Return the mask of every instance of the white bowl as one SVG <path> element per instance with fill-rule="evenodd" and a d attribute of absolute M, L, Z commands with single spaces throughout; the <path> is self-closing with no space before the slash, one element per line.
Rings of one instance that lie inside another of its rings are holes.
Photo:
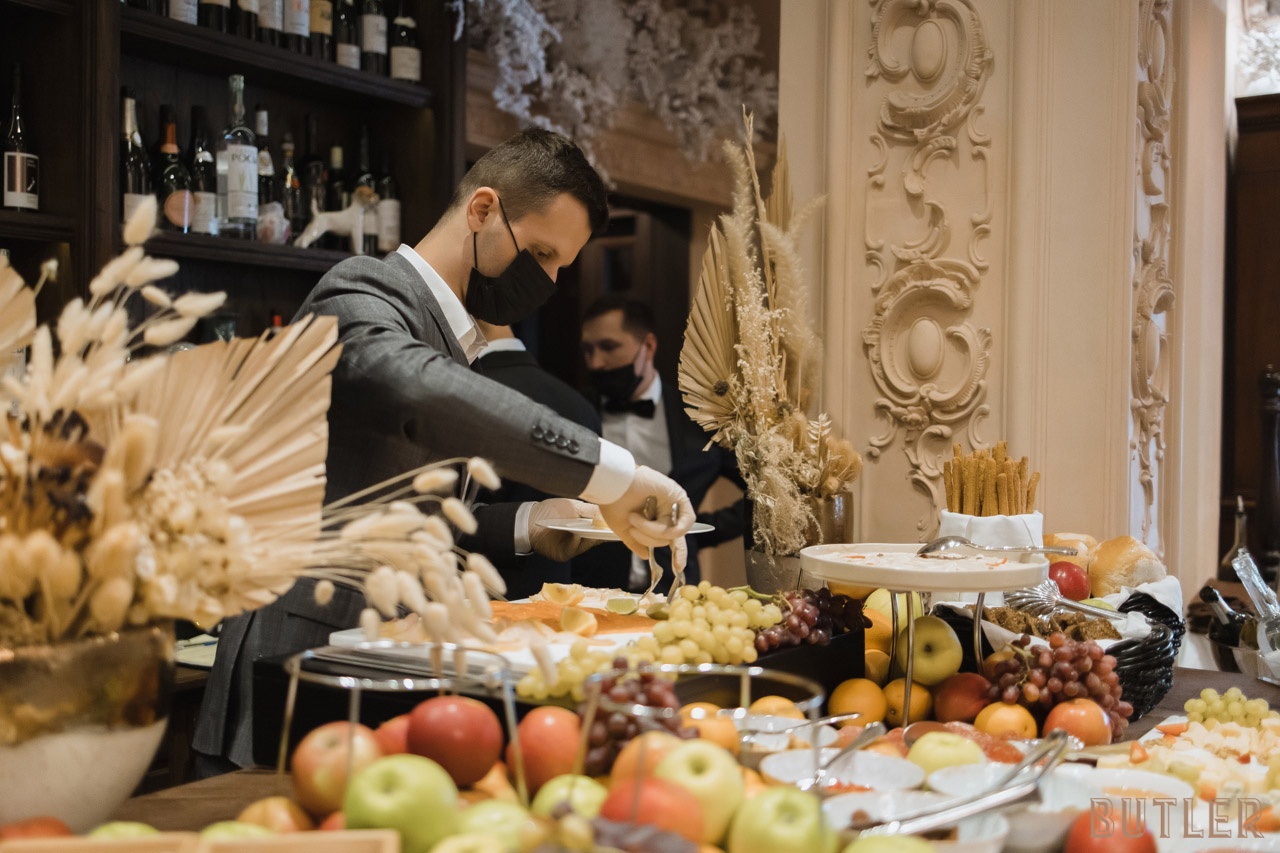
<path fill-rule="evenodd" d="M 880 821 L 900 819 L 955 798 L 931 792 L 913 791 L 873 791 L 842 794 L 828 798 L 823 804 L 824 814 L 831 825 L 844 835 L 852 834 L 846 830 L 854 813 L 861 811 Z M 1010 833 L 1009 823 L 1002 814 L 988 813 L 963 820 L 956 826 L 957 839 L 931 842 L 936 853 L 1000 853 Z"/>
<path fill-rule="evenodd" d="M 877 791 L 901 790 L 916 788 L 924 781 L 924 771 L 917 765 L 905 759 L 861 751 L 845 755 L 827 769 L 828 777 L 837 784 L 856 785 Z M 814 774 L 814 749 L 793 749 L 766 755 L 760 762 L 759 771 L 766 780 L 774 784 L 802 785 L 810 781 Z M 819 761 L 829 761 L 839 750 L 832 748 L 825 748 L 820 751 Z"/>
<path fill-rule="evenodd" d="M 1100 789 L 1073 768 L 1059 768 L 1045 775 L 1040 782 L 1040 802 L 1003 811 L 1009 822 L 1010 830 L 1006 846 L 1007 853 L 1048 853 L 1059 849 L 1073 820 L 1090 808 L 1092 798 L 1102 796 Z M 929 788 L 945 795 L 959 796 L 992 789 L 1010 768 L 1007 764 L 974 764 L 941 769 L 928 776 Z"/>

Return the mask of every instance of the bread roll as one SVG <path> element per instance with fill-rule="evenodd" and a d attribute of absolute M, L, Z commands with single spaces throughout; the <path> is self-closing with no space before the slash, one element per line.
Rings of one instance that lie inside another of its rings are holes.
<path fill-rule="evenodd" d="M 1098 547 L 1098 541 L 1089 534 L 1075 533 L 1044 534 L 1044 545 L 1050 546 L 1076 548 L 1077 556 L 1047 555 L 1050 562 L 1064 561 L 1073 563 L 1088 571 Z"/>
<path fill-rule="evenodd" d="M 1129 535 L 1103 541 L 1098 547 L 1093 561 L 1089 568 L 1091 595 L 1097 597 L 1119 592 L 1122 587 L 1134 587 L 1163 578 L 1167 573 L 1165 566 L 1145 544 Z"/>

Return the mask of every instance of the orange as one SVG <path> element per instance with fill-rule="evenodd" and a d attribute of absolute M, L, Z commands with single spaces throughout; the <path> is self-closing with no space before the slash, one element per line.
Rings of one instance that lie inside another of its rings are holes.
<path fill-rule="evenodd" d="M 738 730 L 732 719 L 728 717 L 707 716 L 698 718 L 688 719 L 684 721 L 685 726 L 696 730 L 700 738 L 709 740 L 726 749 L 735 756 L 739 754 L 740 742 Z"/>
<path fill-rule="evenodd" d="M 747 711 L 752 714 L 777 716 L 790 718 L 804 721 L 806 717 L 792 700 L 776 695 L 765 695 L 752 702 Z"/>
<path fill-rule="evenodd" d="M 887 684 L 882 690 L 887 703 L 886 723 L 893 727 L 904 725 L 903 710 L 905 687 L 905 678 L 897 678 Z M 932 710 L 933 698 L 928 688 L 918 682 L 912 681 L 911 704 L 906 722 L 913 722 L 928 718 Z"/>
<path fill-rule="evenodd" d="M 994 702 L 981 710 L 974 721 L 974 725 L 978 730 L 993 736 L 1009 735 L 1013 737 L 1031 739 L 1037 737 L 1037 724 L 1030 711 L 1020 705 L 1001 702 Z"/>
<path fill-rule="evenodd" d="M 679 710 L 679 714 L 683 722 L 687 724 L 692 720 L 714 717 L 721 709 L 719 706 L 709 702 L 700 701 L 682 705 Z"/>
<path fill-rule="evenodd" d="M 861 715 L 858 719 L 841 723 L 841 725 L 855 724 L 863 726 L 884 720 L 888 707 L 888 703 L 883 692 L 875 681 L 865 678 L 853 678 L 840 683 L 832 692 L 829 704 L 829 714 L 834 715 L 857 713 Z"/>
<path fill-rule="evenodd" d="M 890 667 L 890 659 L 886 653 L 877 649 L 870 649 L 865 652 L 864 669 L 865 676 L 878 685 L 882 685 L 887 681 Z"/>
<path fill-rule="evenodd" d="M 871 626 L 865 629 L 864 638 L 864 647 L 867 651 L 876 650 L 888 654 L 891 646 L 893 636 L 892 623 L 889 617 L 875 610 L 864 609 L 863 614 L 872 622 Z"/>

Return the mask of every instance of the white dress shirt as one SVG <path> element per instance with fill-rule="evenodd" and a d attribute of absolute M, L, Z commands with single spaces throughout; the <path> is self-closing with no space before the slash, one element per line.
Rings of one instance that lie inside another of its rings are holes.
<path fill-rule="evenodd" d="M 656 374 L 648 389 L 637 399 L 652 401 L 655 405 L 654 417 L 646 418 L 633 412 L 602 412 L 603 435 L 609 441 L 627 448 L 632 454 L 637 464 L 641 464 L 668 475 L 672 468 L 672 460 L 670 442 L 662 396 L 662 381 Z M 633 589 L 644 589 L 649 585 L 650 571 L 647 563 L 633 554 L 631 558 L 630 584 Z"/>

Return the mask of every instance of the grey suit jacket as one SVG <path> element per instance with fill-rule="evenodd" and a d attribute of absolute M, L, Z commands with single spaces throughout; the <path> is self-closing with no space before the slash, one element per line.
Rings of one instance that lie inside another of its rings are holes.
<path fill-rule="evenodd" d="M 561 496 L 578 496 L 586 486 L 599 459 L 599 436 L 519 393 L 472 371 L 433 294 L 410 262 L 394 252 L 382 260 L 362 256 L 340 262 L 322 278 L 297 313 L 337 316 L 343 352 L 334 373 L 329 423 L 326 501 L 333 501 L 430 462 L 457 456 L 481 455 L 492 461 L 500 475 Z M 252 763 L 252 663 L 259 658 L 282 655 L 324 644 L 332 631 L 355 626 L 364 603 L 361 594 L 343 589 L 324 608 L 314 603 L 313 584 L 302 580 L 272 606 L 225 621 L 192 746 L 199 752 L 223 756 L 242 766 Z M 481 531 L 477 539 L 461 542 L 464 548 L 497 553 L 513 550 L 514 503 L 476 508 Z"/>

